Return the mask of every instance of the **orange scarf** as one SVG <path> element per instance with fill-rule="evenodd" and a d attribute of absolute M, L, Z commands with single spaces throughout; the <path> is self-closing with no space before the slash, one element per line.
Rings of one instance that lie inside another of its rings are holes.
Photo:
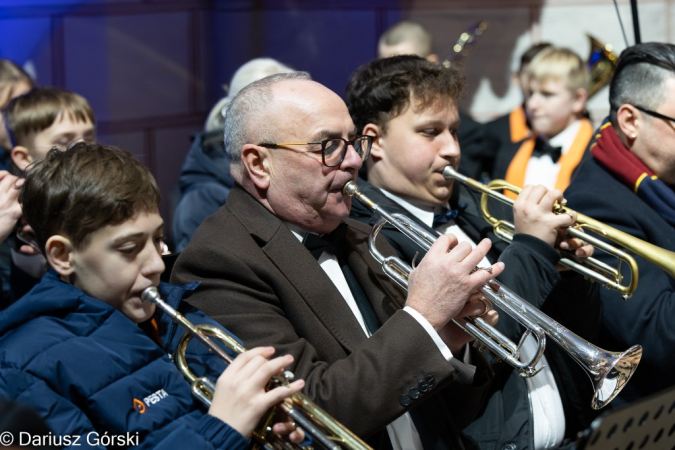
<path fill-rule="evenodd" d="M 590 121 L 586 119 L 582 119 L 580 128 L 569 150 L 563 154 L 558 162 L 560 169 L 554 188 L 564 191 L 568 186 L 571 180 L 572 173 L 581 161 L 588 144 L 593 136 L 593 128 Z M 506 181 L 519 187 L 523 187 L 525 178 L 526 170 L 534 149 L 535 141 L 535 137 L 533 136 L 524 141 L 508 167 L 505 179 Z M 511 192 L 504 192 L 509 197 L 514 199 L 518 196 Z"/>
<path fill-rule="evenodd" d="M 524 108 L 521 106 L 511 111 L 509 115 L 510 138 L 512 143 L 517 143 L 531 136 L 531 132 L 528 126 Z"/>

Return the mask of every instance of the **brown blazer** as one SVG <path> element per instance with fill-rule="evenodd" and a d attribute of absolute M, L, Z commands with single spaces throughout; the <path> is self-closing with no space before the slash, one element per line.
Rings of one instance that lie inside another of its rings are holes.
<path fill-rule="evenodd" d="M 462 448 L 457 430 L 468 424 L 479 408 L 492 373 L 482 357 L 474 352 L 474 361 L 480 366 L 471 387 L 455 381 L 454 369 L 443 357 L 425 330 L 407 313 L 400 310 L 405 301 L 405 293 L 384 274 L 367 250 L 369 226 L 350 220 L 346 239 L 349 247 L 348 262 L 383 325 L 373 336 L 367 338 L 344 299 L 310 253 L 291 232 L 287 226 L 239 186 L 234 186 L 226 204 L 204 221 L 176 262 L 172 277 L 172 282 L 183 283 L 199 280 L 203 283 L 187 301 L 207 313 L 239 337 L 248 348 L 264 345 L 273 345 L 280 355 L 291 353 L 295 359 L 291 369 L 297 377 L 307 380 L 304 392 L 343 424 L 375 446 L 380 446 L 385 426 L 406 411 L 422 403 L 416 416 L 424 416 L 425 420 L 414 419 L 426 448 Z M 435 386 L 405 407 L 403 396 L 431 375 Z"/>

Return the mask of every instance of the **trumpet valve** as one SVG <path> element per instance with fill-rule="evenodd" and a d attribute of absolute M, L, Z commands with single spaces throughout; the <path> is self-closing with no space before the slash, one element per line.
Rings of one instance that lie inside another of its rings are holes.
<path fill-rule="evenodd" d="M 488 349 L 488 347 L 481 342 L 477 340 L 474 340 L 473 345 L 474 348 L 479 352 L 483 353 L 487 351 Z"/>

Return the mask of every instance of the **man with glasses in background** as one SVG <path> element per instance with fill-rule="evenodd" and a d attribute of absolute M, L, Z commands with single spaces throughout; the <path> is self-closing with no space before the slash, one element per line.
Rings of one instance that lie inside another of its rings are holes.
<path fill-rule="evenodd" d="M 675 142 L 675 45 L 663 43 L 646 43 L 630 47 L 621 53 L 610 87 L 610 115 L 599 129 L 590 147 L 590 157 L 582 165 L 565 194 L 571 208 L 664 249 L 675 251 Z M 606 289 L 600 289 L 603 306 L 602 341 L 597 344 L 603 348 L 621 348 L 628 343 L 642 345 L 643 353 L 640 368 L 614 403 L 629 402 L 674 385 L 672 374 L 675 369 L 675 328 L 671 325 L 675 312 L 675 279 L 658 267 L 633 254 L 639 266 L 639 284 L 632 298 L 625 302 L 619 293 Z M 597 257 L 615 267 L 616 259 L 601 252 Z"/>
<path fill-rule="evenodd" d="M 499 317 L 477 289 L 504 269 L 500 262 L 488 270 L 474 270 L 491 246 L 486 239 L 473 250 L 450 234 L 439 239 L 410 277 L 408 295 L 386 277 L 367 249 L 369 226 L 348 219 L 352 198 L 342 193 L 344 185 L 353 179 L 371 150 L 372 137 L 358 136 L 346 106 L 338 95 L 310 79 L 306 73 L 272 75 L 243 88 L 228 107 L 225 125 L 225 142 L 232 159 L 231 172 L 236 182 L 225 205 L 203 222 L 177 261 L 171 279 L 179 283 L 202 281 L 188 301 L 240 335 L 246 347 L 270 345 L 295 357 L 290 370 L 307 381 L 304 392 L 339 421 L 377 449 L 464 449 L 458 432 L 476 415 L 492 374 L 483 357 L 467 344 L 472 339 L 451 320 L 480 315 L 493 325 Z M 389 245 L 379 250 L 394 256 Z"/>

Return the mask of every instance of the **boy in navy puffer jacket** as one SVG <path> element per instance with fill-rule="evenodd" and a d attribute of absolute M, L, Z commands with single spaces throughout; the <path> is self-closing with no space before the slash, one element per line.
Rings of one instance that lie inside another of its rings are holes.
<path fill-rule="evenodd" d="M 147 448 L 244 449 L 263 412 L 305 386 L 302 380 L 266 392 L 266 383 L 293 360 L 289 355 L 270 359 L 275 349 L 263 346 L 241 354 L 223 373 L 224 364 L 195 343 L 190 346 L 189 361 L 198 363 L 205 373 L 218 378 L 214 398 L 208 413 L 192 397 L 189 386 L 169 358 L 183 332 L 153 304 L 141 301 L 140 294 L 147 286 L 159 286 L 161 297 L 194 323 L 214 323 L 203 314 L 180 302 L 199 284 L 180 286 L 159 283 L 164 264 L 160 256 L 163 223 L 158 211 L 160 192 L 150 172 L 128 152 L 105 145 L 79 142 L 64 152 L 53 148 L 44 159 L 33 166 L 24 180 L 20 197 L 25 217 L 36 233 L 37 243 L 52 268 L 41 282 L 25 296 L 0 313 L 0 396 L 31 405 L 53 431 L 45 436 L 14 436 L 15 444 L 30 438 L 30 445 L 96 448 L 112 446 Z M 277 423 L 274 430 L 288 435 L 295 441 L 302 440 L 304 434 L 287 423 Z"/>

